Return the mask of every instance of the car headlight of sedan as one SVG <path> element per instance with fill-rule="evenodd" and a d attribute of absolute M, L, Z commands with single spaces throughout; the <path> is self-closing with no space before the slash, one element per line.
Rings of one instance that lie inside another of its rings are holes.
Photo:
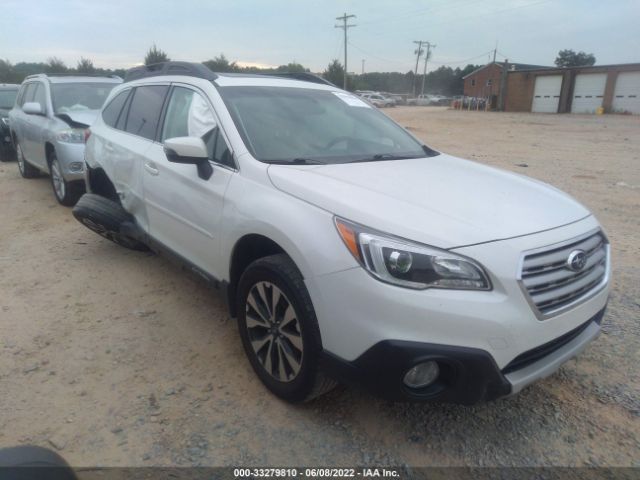
<path fill-rule="evenodd" d="M 58 141 L 66 143 L 85 143 L 85 129 L 76 128 L 72 128 L 61 131 L 57 133 L 56 138 Z"/>
<path fill-rule="evenodd" d="M 417 289 L 438 288 L 472 290 L 491 290 L 491 284 L 487 275 L 482 266 L 470 259 L 451 252 L 393 237 L 341 219 L 336 217 L 335 222 L 340 236 L 349 250 L 356 259 L 368 272 L 381 281 L 408 288 Z"/>

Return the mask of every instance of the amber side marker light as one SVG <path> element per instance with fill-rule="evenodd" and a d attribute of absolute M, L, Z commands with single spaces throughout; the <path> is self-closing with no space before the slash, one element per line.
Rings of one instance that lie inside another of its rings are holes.
<path fill-rule="evenodd" d="M 362 258 L 358 247 L 357 238 L 357 234 L 353 228 L 347 224 L 337 219 L 336 218 L 335 223 L 338 231 L 342 239 L 346 246 L 352 254 L 358 261 L 362 262 Z"/>

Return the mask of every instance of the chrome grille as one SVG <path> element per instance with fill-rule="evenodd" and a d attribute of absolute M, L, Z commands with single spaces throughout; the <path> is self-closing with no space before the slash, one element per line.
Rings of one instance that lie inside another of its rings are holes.
<path fill-rule="evenodd" d="M 575 304 L 599 290 L 606 282 L 608 255 L 608 247 L 607 240 L 600 231 L 587 236 L 569 241 L 557 246 L 552 246 L 547 249 L 527 254 L 524 258 L 520 278 L 520 282 L 531 302 L 542 316 L 550 316 Z M 583 250 L 586 255 L 586 264 L 581 270 L 577 271 L 572 270 L 568 267 L 567 260 L 570 254 L 576 250 Z"/>

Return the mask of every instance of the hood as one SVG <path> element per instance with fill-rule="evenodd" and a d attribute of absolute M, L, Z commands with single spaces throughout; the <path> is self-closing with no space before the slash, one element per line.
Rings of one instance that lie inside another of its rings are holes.
<path fill-rule="evenodd" d="M 548 185 L 530 178 L 448 155 L 441 154 L 434 157 L 417 159 L 314 166 L 269 165 L 268 171 L 271 181 L 279 189 L 344 218 L 387 233 L 442 248 L 451 248 L 530 234 L 562 226 L 588 216 L 590 212 L 568 195 Z"/>
<path fill-rule="evenodd" d="M 95 120 L 100 111 L 101 110 L 81 110 L 79 111 L 69 111 L 62 113 L 56 114 L 56 117 L 59 118 L 67 123 L 72 127 L 83 128 L 90 126 Z"/>

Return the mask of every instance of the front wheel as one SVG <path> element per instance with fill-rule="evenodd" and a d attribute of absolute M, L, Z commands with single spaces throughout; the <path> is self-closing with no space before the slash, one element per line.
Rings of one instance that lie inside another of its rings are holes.
<path fill-rule="evenodd" d="M 237 301 L 238 325 L 244 349 L 255 372 L 266 387 L 279 397 L 290 402 L 308 401 L 330 390 L 336 384 L 319 369 L 319 360 L 322 350 L 320 334 L 315 313 L 301 274 L 289 257 L 283 253 L 256 260 L 244 272 L 239 283 Z"/>
<path fill-rule="evenodd" d="M 61 166 L 54 150 L 50 155 L 50 177 L 54 195 L 59 203 L 65 206 L 74 206 L 84 192 L 84 189 L 81 182 L 67 182 L 63 176 Z"/>

